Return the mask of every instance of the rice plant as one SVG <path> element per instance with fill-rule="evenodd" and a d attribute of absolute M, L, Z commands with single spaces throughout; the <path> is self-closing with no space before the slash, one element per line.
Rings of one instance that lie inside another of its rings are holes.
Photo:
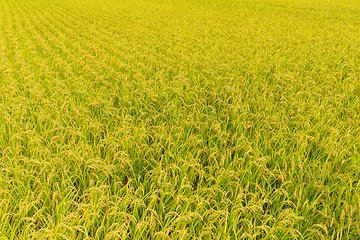
<path fill-rule="evenodd" d="M 281 0 L 126 0 L 0 0 L 0 239 L 326 239 L 360 239 L 360 45 L 360 4 L 358 0 L 299 1 Z"/>

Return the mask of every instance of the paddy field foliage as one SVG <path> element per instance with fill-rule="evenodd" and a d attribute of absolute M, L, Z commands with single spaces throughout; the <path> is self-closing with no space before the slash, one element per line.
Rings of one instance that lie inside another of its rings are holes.
<path fill-rule="evenodd" d="M 360 228 L 360 1 L 356 0 L 226 0 L 0 0 L 0 239 L 326 239 L 360 239 Z"/>

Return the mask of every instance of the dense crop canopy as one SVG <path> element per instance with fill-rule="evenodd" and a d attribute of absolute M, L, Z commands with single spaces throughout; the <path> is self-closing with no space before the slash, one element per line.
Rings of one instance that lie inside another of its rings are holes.
<path fill-rule="evenodd" d="M 0 236 L 4 239 L 293 239 L 360 239 L 360 114 L 360 4 L 359 0 L 298 1 L 280 0 L 9 0 L 0 0 Z"/>

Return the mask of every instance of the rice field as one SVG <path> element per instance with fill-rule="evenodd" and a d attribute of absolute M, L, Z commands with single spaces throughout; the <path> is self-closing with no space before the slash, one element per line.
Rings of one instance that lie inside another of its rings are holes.
<path fill-rule="evenodd" d="M 241 239 L 360 239 L 360 0 L 226 0 L 0 0 L 0 239 Z"/>

